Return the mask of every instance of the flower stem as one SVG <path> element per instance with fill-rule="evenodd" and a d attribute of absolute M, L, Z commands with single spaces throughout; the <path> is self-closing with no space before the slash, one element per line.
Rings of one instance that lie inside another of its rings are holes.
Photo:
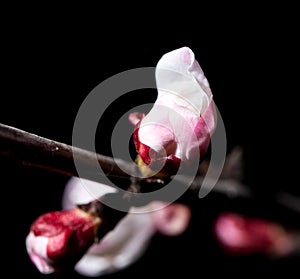
<path fill-rule="evenodd" d="M 103 170 L 102 175 L 119 178 L 127 182 L 118 184 L 118 187 L 133 193 L 141 192 L 140 185 L 145 189 L 153 189 L 153 187 L 164 187 L 164 183 L 161 183 L 160 179 L 150 178 L 140 179 L 139 170 L 136 164 L 116 158 L 112 158 L 83 149 L 52 140 L 0 123 L 0 155 L 17 162 L 25 166 L 38 168 L 70 176 L 79 176 L 74 161 L 75 155 L 77 161 L 82 165 L 85 172 L 80 174 L 80 177 L 96 181 L 99 180 L 99 164 Z M 255 200 L 257 199 L 246 185 L 244 185 L 236 178 L 222 177 L 222 175 L 212 190 L 214 194 L 228 197 L 230 199 L 236 199 Z M 299 206 L 291 208 L 291 200 L 283 197 L 287 197 L 283 191 L 274 201 L 277 206 L 281 205 L 298 215 L 300 212 Z M 189 189 L 192 195 L 198 195 L 200 187 L 208 187 L 211 185 L 204 185 L 202 176 L 198 174 L 194 179 Z M 169 178 L 177 180 L 176 187 L 181 187 L 185 185 L 187 181 L 192 181 L 185 176 L 177 176 Z M 225 165 L 230 161 L 226 158 Z M 128 188 L 129 183 L 132 185 Z M 115 186 L 112 182 L 111 186 Z"/>
<path fill-rule="evenodd" d="M 0 123 L 0 154 L 20 163 L 26 166 L 35 167 L 71 176 L 78 176 L 73 158 L 76 156 L 76 162 L 82 165 L 85 172 L 79 174 L 87 179 L 95 180 L 96 174 L 99 174 L 99 164 L 102 169 L 105 176 L 114 176 L 120 178 L 129 179 L 139 173 L 138 168 L 135 164 L 118 159 L 114 159 L 100 154 L 96 154 L 90 151 L 75 147 L 59 142 L 55 141 L 6 125 Z"/>

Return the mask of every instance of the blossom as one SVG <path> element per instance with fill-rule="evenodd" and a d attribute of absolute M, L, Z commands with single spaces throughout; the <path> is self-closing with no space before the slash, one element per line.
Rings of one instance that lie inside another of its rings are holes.
<path fill-rule="evenodd" d="M 106 234 L 102 240 L 98 243 L 93 244 L 86 253 L 75 266 L 75 270 L 79 273 L 86 276 L 98 276 L 118 271 L 130 265 L 143 255 L 147 248 L 154 234 L 159 233 L 169 236 L 175 236 L 184 232 L 188 225 L 190 218 L 190 209 L 184 205 L 178 204 L 173 204 L 167 205 L 166 203 L 158 201 L 154 201 L 142 207 L 132 207 L 128 214 L 121 220 L 113 230 Z M 88 202 L 108 192 L 115 192 L 115 189 L 106 185 L 83 179 L 72 177 L 66 186 L 63 199 L 63 207 L 69 209 L 82 202 Z"/>
<path fill-rule="evenodd" d="M 26 239 L 26 248 L 31 260 L 41 273 L 48 274 L 68 267 L 74 268 L 78 273 L 88 276 L 97 276 L 117 271 L 126 267 L 137 260 L 145 251 L 148 246 L 153 235 L 159 233 L 170 236 L 175 236 L 180 234 L 187 228 L 191 214 L 189 209 L 185 205 L 173 204 L 168 205 L 164 202 L 154 201 L 142 207 L 132 207 L 129 213 L 110 232 L 106 233 L 99 243 L 95 242 L 96 232 L 103 222 L 99 217 L 86 212 L 77 207 L 77 205 L 86 204 L 106 194 L 116 192 L 115 188 L 92 181 L 73 177 L 66 185 L 62 201 L 64 210 L 46 213 L 38 218 L 31 226 L 30 231 Z"/>
<path fill-rule="evenodd" d="M 89 214 L 78 208 L 74 208 L 69 210 L 50 212 L 42 215 L 34 221 L 30 228 L 30 232 L 26 239 L 26 245 L 27 251 L 33 263 L 34 263 L 41 273 L 51 273 L 69 264 L 75 264 L 91 245 L 95 240 L 97 228 L 101 221 L 99 217 Z"/>
<path fill-rule="evenodd" d="M 212 93 L 208 82 L 204 74 L 191 49 L 187 47 L 183 47 L 165 54 L 158 62 L 156 68 L 156 80 L 158 92 L 158 96 L 151 111 L 146 115 L 135 113 L 130 115 L 129 119 L 136 127 L 133 138 L 137 151 L 142 162 L 155 171 L 158 170 L 163 173 L 171 174 L 177 171 L 181 163 L 185 164 L 194 159 L 205 154 L 208 148 L 211 136 L 215 129 L 216 125 L 216 116 Z"/>
<path fill-rule="evenodd" d="M 256 217 L 248 217 L 240 214 L 228 212 L 224 212 L 218 216 L 214 224 L 214 232 L 217 238 L 224 250 L 232 254 L 261 254 L 286 255 L 294 249 L 293 241 L 294 242 L 293 236 L 285 230 L 282 225 Z"/>

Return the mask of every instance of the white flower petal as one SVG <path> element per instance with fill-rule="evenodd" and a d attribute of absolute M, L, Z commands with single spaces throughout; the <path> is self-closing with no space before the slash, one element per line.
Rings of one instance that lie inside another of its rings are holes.
<path fill-rule="evenodd" d="M 149 242 L 155 231 L 155 228 L 149 213 L 135 214 L 130 213 L 115 227 L 115 229 L 107 234 L 99 244 L 96 244 L 91 247 L 88 252 L 76 265 L 75 270 L 81 274 L 88 276 L 99 276 L 99 275 L 111 273 L 124 268 L 136 261 L 144 252 L 148 246 Z"/>
<path fill-rule="evenodd" d="M 62 201 L 62 205 L 64 209 L 69 209 L 73 208 L 78 204 L 83 204 L 88 203 L 104 195 L 104 194 L 116 192 L 116 189 L 107 185 L 89 180 L 76 177 L 72 177 L 68 182 L 65 187 Z"/>
<path fill-rule="evenodd" d="M 103 275 L 109 273 L 114 272 L 112 265 L 109 258 L 107 257 L 101 257 L 95 254 L 87 253 L 86 253 L 76 265 L 75 270 L 79 273 L 85 276 L 95 277 Z"/>
<path fill-rule="evenodd" d="M 88 251 L 75 266 L 75 270 L 79 273 L 86 276 L 99 276 L 105 274 L 111 273 L 126 267 L 138 259 L 143 254 L 147 247 L 151 238 L 155 232 L 155 226 L 150 213 L 139 213 L 153 210 L 151 206 L 146 207 L 132 208 L 128 215 L 122 219 L 116 227 L 103 238 L 99 244 L 92 245 Z M 109 186 L 87 180 L 88 181 L 73 177 L 67 184 L 63 198 L 63 204 L 64 208 L 71 208 L 78 204 L 91 201 L 97 196 L 98 198 L 106 193 L 115 192 L 115 189 Z M 84 180 L 84 187 L 82 184 Z"/>
<path fill-rule="evenodd" d="M 55 270 L 51 265 L 51 260 L 48 259 L 47 254 L 47 247 L 49 239 L 49 238 L 41 236 L 35 236 L 33 232 L 30 232 L 26 238 L 26 246 L 27 252 L 30 258 L 40 272 L 44 274 L 49 274 L 54 272 Z"/>
<path fill-rule="evenodd" d="M 183 47 L 165 54 L 159 61 L 156 68 L 156 80 L 158 91 L 158 97 L 152 109 L 143 119 L 140 125 L 138 134 L 140 142 L 148 146 L 152 149 L 158 152 L 171 142 L 175 141 L 177 145 L 174 155 L 184 161 L 188 161 L 199 148 L 200 141 L 198 139 L 199 134 L 195 134 L 195 129 L 200 118 L 206 111 L 212 100 L 212 94 L 207 80 L 191 49 L 187 47 Z M 205 133 L 202 137 L 209 137 L 209 133 Z"/>
<path fill-rule="evenodd" d="M 212 95 L 208 82 L 199 64 L 195 59 L 193 51 L 187 47 L 183 47 L 165 54 L 159 61 L 156 68 L 156 80 L 158 91 L 158 98 L 157 103 L 168 106 L 174 110 L 174 105 L 185 108 L 189 111 L 194 113 L 199 117 L 206 109 L 211 99 Z"/>

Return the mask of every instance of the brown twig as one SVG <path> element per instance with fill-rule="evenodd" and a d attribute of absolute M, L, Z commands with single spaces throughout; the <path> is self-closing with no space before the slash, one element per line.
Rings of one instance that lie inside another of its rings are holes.
<path fill-rule="evenodd" d="M 102 175 L 111 176 L 116 176 L 120 178 L 129 179 L 133 176 L 137 176 L 139 172 L 136 165 L 132 163 L 94 153 L 90 151 L 75 147 L 59 142 L 55 141 L 6 125 L 0 123 L 0 154 L 19 162 L 23 165 L 45 169 L 70 176 L 78 176 L 78 175 L 74 161 L 74 157 L 76 157 L 76 162 L 82 166 L 80 170 L 85 170 L 80 175 L 88 179 L 95 180 L 95 173 L 99 174 L 99 165 L 103 171 Z"/>
<path fill-rule="evenodd" d="M 97 173 L 99 176 L 99 164 L 103 170 L 102 175 L 121 178 L 130 180 L 135 177 L 139 177 L 139 172 L 135 164 L 120 159 L 116 159 L 98 154 L 93 153 L 93 152 L 48 139 L 19 129 L 9 126 L 0 123 L 0 155 L 3 155 L 26 166 L 39 168 L 54 172 L 60 173 L 69 176 L 79 176 L 74 161 L 74 156 L 81 167 L 81 177 L 97 181 Z M 229 196 L 243 196 L 246 194 L 244 186 L 237 183 L 226 183 L 227 179 L 223 181 L 219 181 L 215 187 L 215 191 L 224 193 Z M 191 186 L 191 190 L 198 192 L 200 187 L 207 187 L 202 182 L 202 177 L 197 177 Z M 184 176 L 176 176 L 175 179 L 179 185 L 191 180 Z M 150 182 L 146 179 L 144 183 L 156 183 L 155 179 Z M 138 185 L 133 185 L 135 191 Z M 161 183 L 160 187 L 165 186 Z M 122 187 L 122 185 L 117 186 Z"/>
<path fill-rule="evenodd" d="M 103 170 L 102 175 L 105 176 L 122 178 L 129 183 L 118 184 L 118 188 L 128 190 L 128 186 L 131 181 L 133 189 L 129 189 L 133 194 L 140 191 L 140 183 L 145 184 L 143 189 L 152 189 L 149 184 L 151 184 L 155 187 L 164 187 L 160 180 L 150 179 L 140 179 L 138 167 L 133 163 L 127 162 L 121 159 L 116 159 L 98 154 L 62 143 L 38 136 L 16 128 L 5 125 L 0 123 L 0 155 L 5 156 L 26 166 L 39 168 L 69 176 L 79 176 L 74 161 L 73 156 L 75 155 L 77 160 L 82 165 L 85 172 L 81 171 L 80 177 L 96 181 L 99 179 L 99 164 Z M 251 192 L 249 188 L 236 178 L 231 177 L 228 172 L 226 176 L 222 175 L 213 188 L 212 192 L 231 199 L 240 198 L 252 201 L 258 201 L 257 197 Z M 211 185 L 205 185 L 201 175 L 195 177 L 193 180 L 186 175 L 170 177 L 176 181 L 175 187 L 186 187 L 186 181 L 193 181 L 189 188 L 190 192 L 197 196 L 201 187 L 206 187 L 211 188 Z M 274 201 L 276 207 L 280 205 L 292 211 L 298 216 L 299 212 L 299 207 L 295 208 L 291 208 L 290 203 L 290 199 L 282 199 L 276 198 Z M 230 156 L 225 160 L 225 165 L 227 164 Z M 280 193 L 280 198 L 281 196 L 285 193 Z M 112 182 L 111 186 L 115 186 Z"/>

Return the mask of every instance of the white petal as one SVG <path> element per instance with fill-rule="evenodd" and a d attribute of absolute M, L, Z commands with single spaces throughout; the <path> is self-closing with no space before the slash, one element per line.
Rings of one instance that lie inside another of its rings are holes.
<path fill-rule="evenodd" d="M 53 267 L 51 265 L 51 260 L 48 259 L 47 254 L 47 247 L 49 239 L 47 237 L 39 236 L 35 236 L 33 232 L 30 232 L 27 237 L 26 240 L 26 248 L 29 256 L 32 261 L 40 272 L 44 274 L 48 274 L 53 272 L 55 271 Z"/>
<path fill-rule="evenodd" d="M 173 137 L 178 146 L 174 155 L 184 161 L 189 160 L 191 151 L 199 147 L 197 136 L 194 134 L 194 130 L 201 115 L 205 112 L 212 100 L 212 94 L 207 80 L 199 64 L 195 59 L 194 54 L 189 48 L 185 47 L 170 52 L 162 56 L 157 65 L 156 70 L 156 80 L 158 91 L 158 97 L 152 109 L 141 122 L 139 130 L 139 138 L 142 143 L 159 152 L 165 146 L 165 142 L 171 142 Z"/>
<path fill-rule="evenodd" d="M 98 256 L 98 255 L 87 253 L 81 259 L 76 265 L 75 270 L 79 273 L 85 276 L 96 277 L 100 276 L 101 275 L 113 272 L 112 266 L 109 258 L 103 257 Z"/>
<path fill-rule="evenodd" d="M 120 221 L 113 231 L 109 232 L 102 240 L 99 244 L 94 244 L 75 266 L 75 270 L 82 275 L 94 277 L 110 273 L 123 268 L 129 265 L 138 259 L 146 249 L 151 238 L 155 232 L 155 225 L 149 213 L 138 213 L 140 212 L 151 211 L 152 207 L 134 208 L 130 210 L 135 213 L 130 213 Z M 84 179 L 74 177 L 69 180 L 66 186 L 63 197 L 63 209 L 72 208 L 77 204 L 89 202 L 107 193 L 116 192 L 115 188 L 99 183 Z"/>
<path fill-rule="evenodd" d="M 89 180 L 76 177 L 72 177 L 68 182 L 65 187 L 65 188 L 62 200 L 62 204 L 64 209 L 69 209 L 73 208 L 78 204 L 84 204 L 92 201 L 104 195 L 104 194 L 116 192 L 116 189 L 107 185 Z"/>
<path fill-rule="evenodd" d="M 184 107 L 198 115 L 198 116 L 205 111 L 211 99 L 212 94 L 207 80 L 191 49 L 187 47 L 183 47 L 165 54 L 159 61 L 156 68 L 156 81 L 158 89 L 158 99 L 160 104 L 168 105 L 172 108 L 174 108 L 174 103 L 179 106 Z"/>
<path fill-rule="evenodd" d="M 107 234 L 101 242 L 92 246 L 87 253 L 77 264 L 75 268 L 78 273 L 88 276 L 99 276 L 99 275 L 111 273 L 126 267 L 138 259 L 143 254 L 147 247 L 151 238 L 155 231 L 155 226 L 149 213 L 129 213 L 115 228 L 114 230 Z M 135 212 L 139 212 L 135 207 Z"/>

